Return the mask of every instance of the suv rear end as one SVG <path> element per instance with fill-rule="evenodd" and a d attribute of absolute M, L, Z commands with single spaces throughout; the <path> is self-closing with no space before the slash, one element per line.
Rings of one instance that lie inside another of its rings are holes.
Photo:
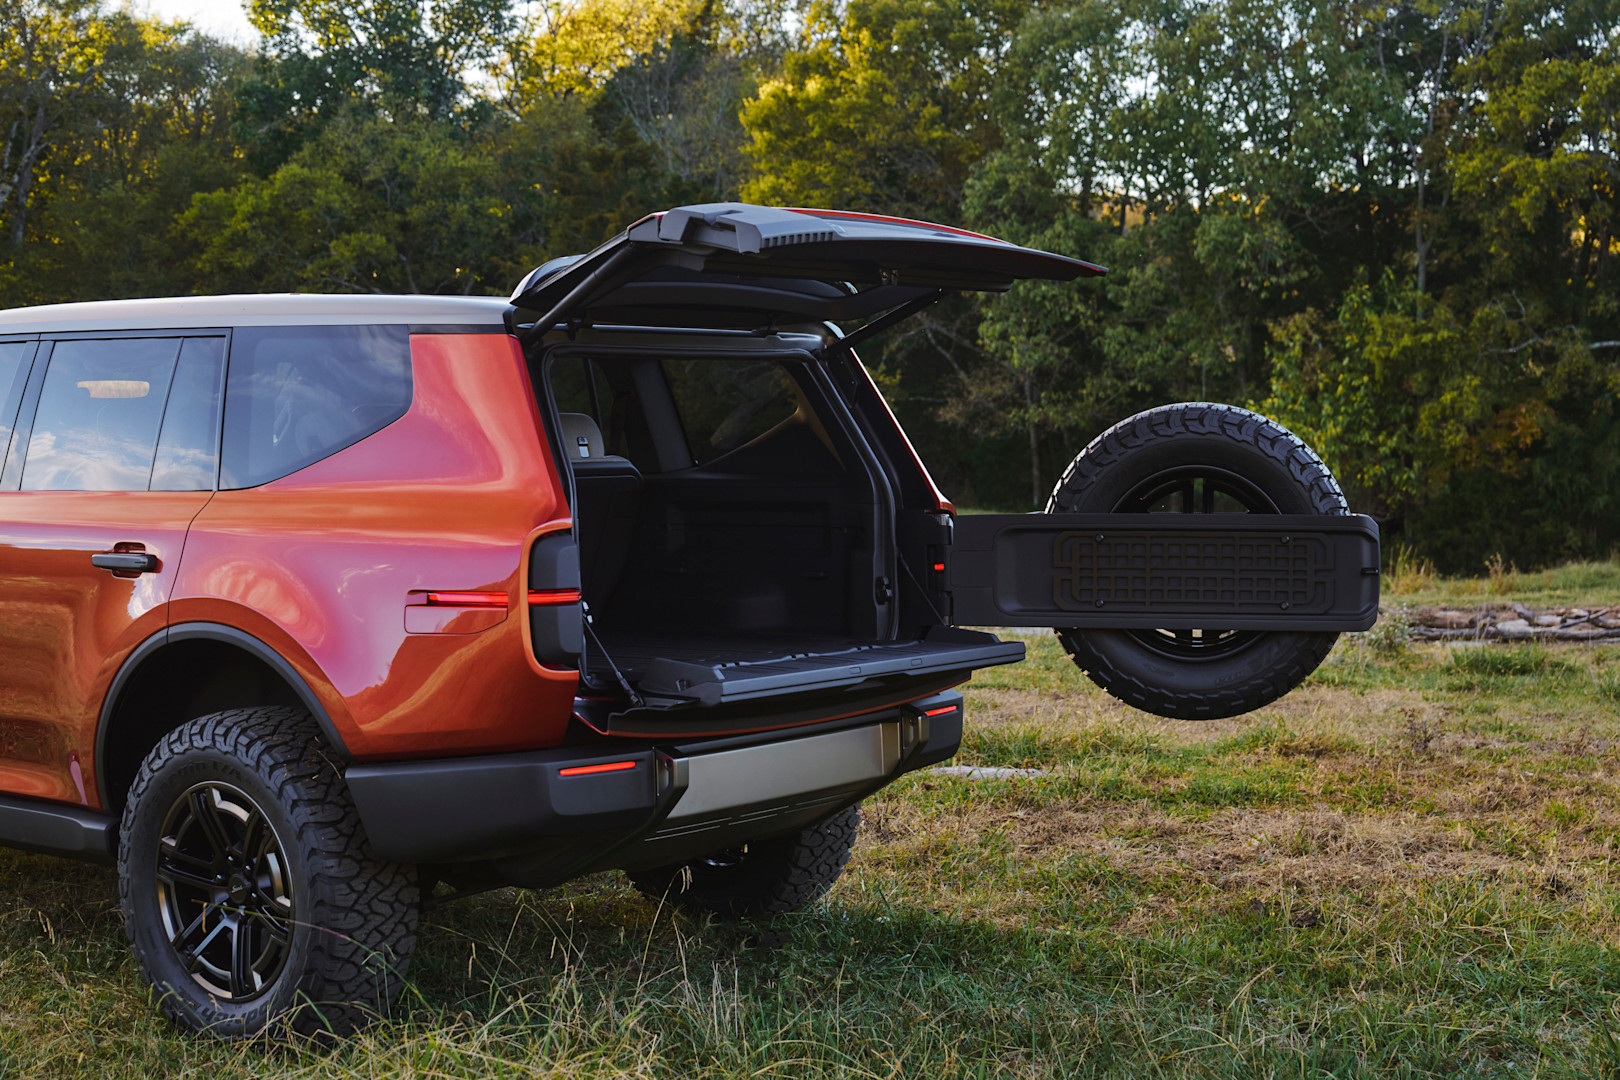
<path fill-rule="evenodd" d="M 1274 699 L 1309 674 L 1341 629 L 1365 628 L 1377 612 L 1377 527 L 1347 512 L 1335 481 L 1310 449 L 1262 416 L 1197 402 L 1141 413 L 1102 435 L 1070 466 L 1047 513 L 955 519 L 853 351 L 854 346 L 952 290 L 1003 289 L 1019 278 L 1073 279 L 1101 268 L 945 227 L 871 216 L 719 204 L 650 215 L 590 254 L 540 266 L 506 299 L 249 295 L 63 306 L 0 312 L 0 844 L 117 862 L 126 929 L 163 1009 L 187 1027 L 236 1038 L 284 1024 L 306 1032 L 350 1030 L 401 992 L 422 901 L 502 885 L 543 886 L 617 867 L 649 896 L 725 915 L 771 915 L 810 903 L 837 878 L 853 842 L 859 801 L 907 772 L 950 758 L 963 736 L 960 685 L 977 668 L 1020 660 L 1024 647 L 956 624 L 1049 626 L 1109 692 L 1166 715 L 1227 716 Z"/>
<path fill-rule="evenodd" d="M 608 327 L 545 338 L 524 358 L 572 524 L 527 536 L 526 588 L 509 601 L 527 614 L 528 644 L 538 671 L 579 679 L 567 724 L 531 753 L 437 761 L 374 762 L 349 768 L 348 778 L 374 846 L 388 858 L 443 865 L 437 872 L 463 885 L 490 882 L 552 883 L 597 868 L 652 869 L 716 854 L 833 816 L 906 771 L 948 758 L 961 738 L 960 696 L 950 691 L 977 667 L 1019 660 L 1024 648 L 947 625 L 927 586 L 943 553 L 903 549 L 894 538 L 903 519 L 921 536 L 944 529 L 946 508 L 915 461 L 892 462 L 878 447 L 879 431 L 861 420 L 859 405 L 887 420 L 881 400 L 854 360 L 828 361 L 824 337 L 802 331 L 755 335 L 714 333 L 674 340 L 652 329 Z M 430 600 L 505 606 L 508 594 L 465 589 Z"/>

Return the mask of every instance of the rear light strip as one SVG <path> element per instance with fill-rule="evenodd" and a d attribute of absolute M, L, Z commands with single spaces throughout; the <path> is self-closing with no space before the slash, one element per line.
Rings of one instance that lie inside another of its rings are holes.
<path fill-rule="evenodd" d="M 579 589 L 560 589 L 558 590 L 541 590 L 533 591 L 528 594 L 528 602 L 531 606 L 540 605 L 575 603 L 581 602 L 582 597 Z"/>
<path fill-rule="evenodd" d="M 942 715 L 956 711 L 959 706 L 953 705 L 949 705 L 925 711 L 923 715 L 931 717 Z"/>
<path fill-rule="evenodd" d="M 426 596 L 426 604 L 434 606 L 476 607 L 487 608 L 505 608 L 509 606 L 509 595 L 504 592 L 428 592 Z M 582 599 L 580 590 L 576 589 L 537 590 L 528 594 L 528 605 L 543 605 L 577 603 Z"/>
<path fill-rule="evenodd" d="M 995 237 L 955 227 L 894 216 L 850 211 L 794 207 L 785 207 L 789 211 L 802 214 L 836 220 L 840 219 L 912 226 L 918 226 L 930 230 L 1003 243 L 1008 243 Z"/>
<path fill-rule="evenodd" d="M 427 604 L 435 606 L 478 607 L 491 608 L 506 608 L 509 602 L 507 592 L 430 592 L 425 595 Z"/>
<path fill-rule="evenodd" d="M 559 771 L 559 776 L 566 777 L 624 771 L 635 768 L 637 764 L 636 760 L 615 762 L 565 768 Z"/>

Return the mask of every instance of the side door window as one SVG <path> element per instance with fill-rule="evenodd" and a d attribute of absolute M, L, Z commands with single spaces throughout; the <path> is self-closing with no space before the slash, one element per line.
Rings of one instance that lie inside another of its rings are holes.
<path fill-rule="evenodd" d="M 24 387 L 30 371 L 30 363 L 37 344 L 33 341 L 0 342 L 0 463 L 4 462 L 10 443 Z"/>
<path fill-rule="evenodd" d="M 53 344 L 28 440 L 21 478 L 22 491 L 80 490 L 97 491 L 143 491 L 148 489 L 163 414 L 181 343 L 180 338 L 66 339 Z"/>

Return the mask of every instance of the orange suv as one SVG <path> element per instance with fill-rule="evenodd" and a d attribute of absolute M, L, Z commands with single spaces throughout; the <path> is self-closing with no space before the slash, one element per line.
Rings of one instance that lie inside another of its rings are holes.
<path fill-rule="evenodd" d="M 1109 691 L 1165 715 L 1224 716 L 1271 700 L 1306 676 L 1342 629 L 1365 628 L 1377 607 L 1377 529 L 1346 512 L 1336 484 L 1308 448 L 1262 416 L 1196 402 L 1141 414 L 1099 437 L 1060 482 L 1048 514 L 954 518 L 852 348 L 950 290 L 1003 289 L 1019 278 L 1073 279 L 1102 269 L 942 226 L 852 214 L 715 204 L 651 215 L 590 255 L 546 263 L 507 299 L 272 294 L 75 304 L 0 312 L 0 843 L 116 863 L 128 937 L 164 1011 L 189 1028 L 242 1037 L 274 1025 L 345 1031 L 395 998 L 412 952 L 421 898 L 513 884 L 540 888 L 606 868 L 624 869 L 644 893 L 723 915 L 765 915 L 801 907 L 828 889 L 850 854 L 860 800 L 907 772 L 950 758 L 962 736 L 960 684 L 977 668 L 1020 660 L 1024 647 L 960 625 L 1057 627 L 1075 658 Z"/>

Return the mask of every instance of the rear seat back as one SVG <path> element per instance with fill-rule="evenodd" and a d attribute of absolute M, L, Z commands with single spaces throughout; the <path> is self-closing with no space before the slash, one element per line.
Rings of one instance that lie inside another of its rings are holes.
<path fill-rule="evenodd" d="M 586 600 L 599 606 L 607 601 L 620 579 L 628 556 L 640 506 L 644 478 L 629 459 L 607 453 L 602 433 L 594 419 L 581 413 L 559 413 L 561 441 L 574 477 L 577 504 L 574 508 L 575 531 L 580 547 L 582 587 Z"/>

